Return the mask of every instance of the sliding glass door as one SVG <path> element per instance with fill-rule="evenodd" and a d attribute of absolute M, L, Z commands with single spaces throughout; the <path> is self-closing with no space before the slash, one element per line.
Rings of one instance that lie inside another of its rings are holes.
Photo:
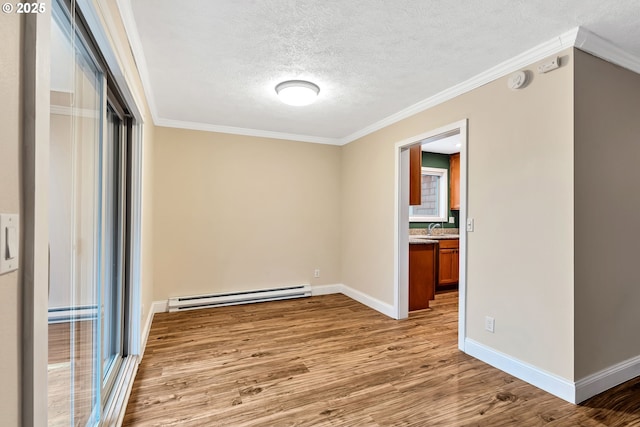
<path fill-rule="evenodd" d="M 49 426 L 92 426 L 98 424 L 129 351 L 130 323 L 130 225 L 131 169 L 130 160 L 132 121 L 86 31 L 79 27 L 68 5 L 61 0 L 53 2 L 53 19 L 51 33 L 51 79 L 49 220 L 50 240 L 48 408 Z"/>
<path fill-rule="evenodd" d="M 128 250 L 126 242 L 128 241 L 128 214 L 127 185 L 127 133 L 126 118 L 123 111 L 113 102 L 107 102 L 106 126 L 107 130 L 102 149 L 103 159 L 103 175 L 105 224 L 103 244 L 104 268 L 102 287 L 102 333 L 103 337 L 102 364 L 103 382 L 106 390 L 110 389 L 117 373 L 125 351 L 124 345 L 126 342 L 125 313 L 127 305 L 127 268 Z"/>
<path fill-rule="evenodd" d="M 72 27 L 69 17 L 62 8 L 56 7 L 53 14 L 52 35 L 51 102 L 49 215 L 50 229 L 49 344 L 48 382 L 49 386 L 49 425 L 94 425 L 98 421 L 101 387 L 98 377 L 100 370 L 99 358 L 100 252 L 101 195 L 100 184 L 100 143 L 102 135 L 102 108 L 105 77 L 93 59 L 91 54 Z"/>

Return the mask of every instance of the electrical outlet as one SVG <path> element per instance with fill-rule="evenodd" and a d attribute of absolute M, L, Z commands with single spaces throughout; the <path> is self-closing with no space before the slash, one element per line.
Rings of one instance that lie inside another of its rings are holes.
<path fill-rule="evenodd" d="M 314 272 L 314 278 L 319 278 L 320 276 L 320 269 L 315 269 Z"/>
<path fill-rule="evenodd" d="M 493 317 L 487 316 L 485 318 L 485 329 L 490 332 L 493 333 L 494 333 L 495 325 L 495 320 Z"/>

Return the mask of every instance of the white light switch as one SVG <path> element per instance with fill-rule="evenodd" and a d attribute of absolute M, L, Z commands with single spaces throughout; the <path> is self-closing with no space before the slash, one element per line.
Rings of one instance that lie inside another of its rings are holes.
<path fill-rule="evenodd" d="M 18 269 L 19 259 L 19 216 L 16 214 L 0 214 L 0 274 L 7 273 Z"/>
<path fill-rule="evenodd" d="M 474 220 L 473 218 L 469 218 L 468 217 L 466 226 L 467 232 L 473 232 L 474 230 Z"/>
<path fill-rule="evenodd" d="M 6 257 L 8 259 L 14 259 L 17 255 L 17 227 L 13 226 L 6 227 L 6 240 L 7 238 L 6 249 L 7 250 Z"/>

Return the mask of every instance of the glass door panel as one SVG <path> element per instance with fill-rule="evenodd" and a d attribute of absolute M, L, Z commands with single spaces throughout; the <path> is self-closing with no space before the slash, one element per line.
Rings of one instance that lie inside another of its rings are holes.
<path fill-rule="evenodd" d="M 51 99 L 49 217 L 50 237 L 49 338 L 49 360 L 48 373 L 49 395 L 49 425 L 72 426 L 97 425 L 100 413 L 100 315 L 99 311 L 101 295 L 99 291 L 101 202 L 100 181 L 100 147 L 102 124 L 104 78 L 60 4 L 54 1 L 51 35 Z"/>
<path fill-rule="evenodd" d="M 107 133 L 103 144 L 104 190 L 104 214 L 105 231 L 103 241 L 104 263 L 104 277 L 102 285 L 102 314 L 103 353 L 102 357 L 103 381 L 106 389 L 110 388 L 122 358 L 123 340 L 123 318 L 125 233 L 124 234 L 125 212 L 125 162 L 125 150 L 123 150 L 124 134 L 123 118 L 117 113 L 112 106 L 107 105 Z"/>

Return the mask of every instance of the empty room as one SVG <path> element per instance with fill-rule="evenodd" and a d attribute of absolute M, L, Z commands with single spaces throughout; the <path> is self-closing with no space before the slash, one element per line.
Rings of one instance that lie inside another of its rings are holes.
<path fill-rule="evenodd" d="M 319 2 L 285 1 L 52 0 L 38 3 L 6 2 L 0 15 L 0 96 L 4 99 L 0 130 L 0 284 L 3 387 L 0 391 L 3 426 L 640 426 L 640 342 L 635 338 L 640 322 L 640 288 L 635 266 L 639 251 L 640 159 L 640 3 L 630 0 L 436 2 L 431 0 Z"/>

